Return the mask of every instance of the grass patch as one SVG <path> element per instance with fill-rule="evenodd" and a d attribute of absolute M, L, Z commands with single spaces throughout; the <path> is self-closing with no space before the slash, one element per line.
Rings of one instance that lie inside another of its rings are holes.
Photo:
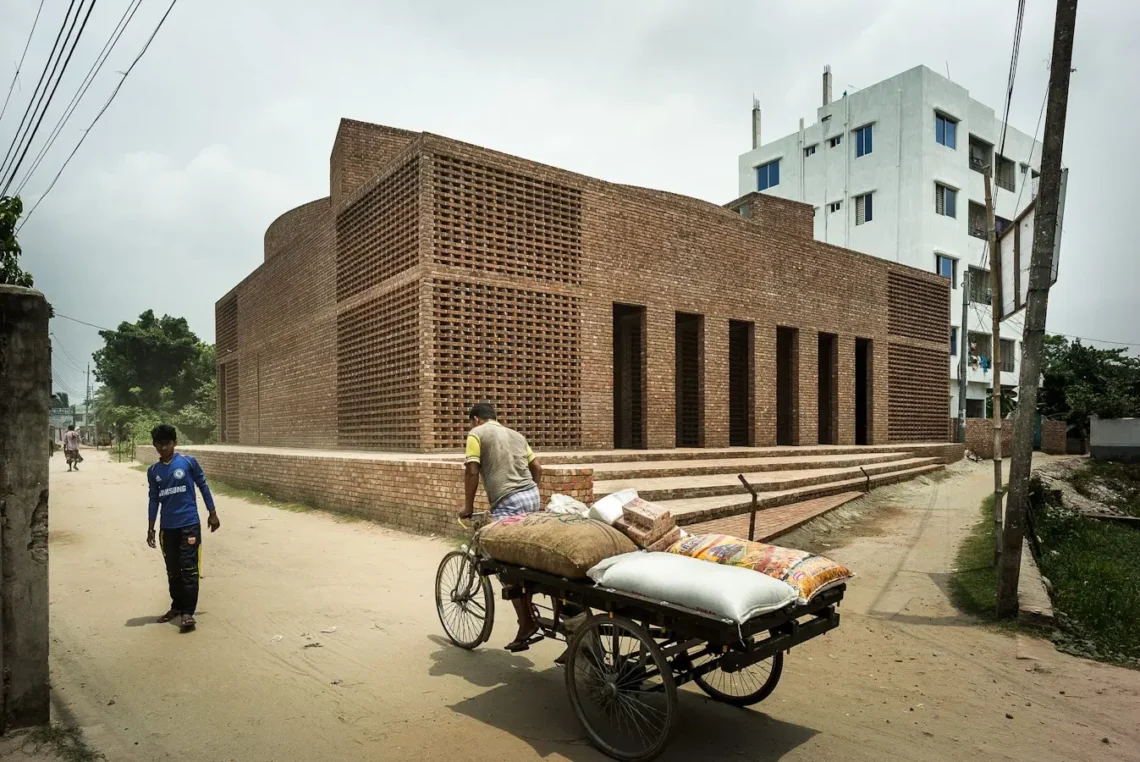
<path fill-rule="evenodd" d="M 1036 512 L 1036 529 L 1042 545 L 1041 571 L 1053 585 L 1052 598 L 1061 631 L 1055 639 L 1059 648 L 1079 655 L 1140 668 L 1140 529 L 1086 518 L 1061 506 L 1045 504 Z"/>
<path fill-rule="evenodd" d="M 993 564 L 995 542 L 993 520 L 994 497 L 991 493 L 981 502 L 979 519 L 959 548 L 955 569 L 950 578 L 950 589 L 952 601 L 961 611 L 987 621 L 996 622 L 996 597 L 998 574 L 997 566 Z"/>
<path fill-rule="evenodd" d="M 27 732 L 25 748 L 38 755 L 47 749 L 64 762 L 96 762 L 107 759 L 104 755 L 91 749 L 86 743 L 78 729 L 54 724 L 33 728 Z"/>

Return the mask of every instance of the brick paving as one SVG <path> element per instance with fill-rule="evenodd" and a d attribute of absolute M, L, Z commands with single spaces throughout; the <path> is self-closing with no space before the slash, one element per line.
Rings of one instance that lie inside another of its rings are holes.
<path fill-rule="evenodd" d="M 759 541 L 767 541 L 789 532 L 811 520 L 862 496 L 861 492 L 845 492 L 839 494 L 790 504 L 758 511 L 756 516 L 755 539 Z M 749 515 L 745 514 L 686 526 L 685 530 L 693 534 L 724 534 L 747 539 L 749 527 Z"/>

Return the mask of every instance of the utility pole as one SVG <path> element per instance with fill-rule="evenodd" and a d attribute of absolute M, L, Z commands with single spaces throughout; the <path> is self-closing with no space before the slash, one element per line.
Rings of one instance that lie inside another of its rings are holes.
<path fill-rule="evenodd" d="M 1001 258 L 997 248 L 995 214 L 991 182 L 992 167 L 987 167 L 984 177 L 987 218 L 987 230 L 991 277 L 992 340 L 991 365 L 993 370 L 992 385 L 992 416 L 993 438 L 994 488 L 993 520 L 994 524 L 994 554 L 993 565 L 997 565 L 1001 556 L 1003 516 L 1002 505 L 1003 492 L 1002 463 L 1002 426 L 1001 341 L 1000 337 L 1001 317 L 1000 289 L 1001 283 Z"/>
<path fill-rule="evenodd" d="M 1014 436 L 1007 513 L 1004 525 L 997 594 L 997 614 L 1002 617 L 1016 616 L 1018 609 L 1018 590 L 1020 563 L 1032 462 L 1033 436 L 1056 233 L 1062 172 L 1061 167 L 1077 4 L 1077 0 L 1057 0 L 1057 4 L 1044 136 L 1039 193 L 1036 199 L 1033 245 L 1028 288 L 1019 389 L 1019 414 L 1014 416 Z"/>
<path fill-rule="evenodd" d="M 969 291 L 970 282 L 969 268 L 965 267 L 963 272 L 962 289 L 962 307 L 958 346 L 959 359 L 958 378 L 958 409 L 957 442 L 965 444 L 966 420 L 967 359 L 969 349 L 968 334 Z"/>

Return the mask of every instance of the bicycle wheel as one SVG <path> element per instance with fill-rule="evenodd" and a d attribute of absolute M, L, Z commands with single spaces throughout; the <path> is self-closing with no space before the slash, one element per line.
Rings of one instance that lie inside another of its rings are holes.
<path fill-rule="evenodd" d="M 719 702 L 742 707 L 752 706 L 766 699 L 776 687 L 782 674 L 783 660 L 783 652 L 777 652 L 774 656 L 733 673 L 726 673 L 719 668 L 702 676 L 694 678 L 694 682 L 708 695 Z"/>
<path fill-rule="evenodd" d="M 437 572 L 435 591 L 437 613 L 445 633 L 452 642 L 461 648 L 472 650 L 489 639 L 493 627 L 494 615 L 494 596 L 490 580 L 479 573 L 472 554 L 457 550 L 448 553 L 442 560 Z"/>
<path fill-rule="evenodd" d="M 567 690 L 576 714 L 594 745 L 607 755 L 624 762 L 644 762 L 656 758 L 667 745 L 674 726 L 677 712 L 677 691 L 670 664 L 655 642 L 642 627 L 623 617 L 609 618 L 598 616 L 587 621 L 570 639 L 566 675 Z"/>

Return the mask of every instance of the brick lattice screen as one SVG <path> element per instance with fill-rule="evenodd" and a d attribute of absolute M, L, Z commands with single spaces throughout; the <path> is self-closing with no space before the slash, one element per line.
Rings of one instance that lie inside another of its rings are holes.
<path fill-rule="evenodd" d="M 935 350 L 891 343 L 888 352 L 888 408 L 889 412 L 888 433 L 890 442 L 941 441 L 946 437 L 946 410 L 948 406 L 948 388 L 946 370 L 946 353 Z"/>
<path fill-rule="evenodd" d="M 388 449 L 411 450 L 422 448 L 419 438 L 419 372 L 420 342 L 418 321 L 419 285 L 413 282 L 341 313 L 337 319 L 337 414 L 338 442 L 341 446 L 368 449 Z"/>
<path fill-rule="evenodd" d="M 581 445 L 580 394 L 580 311 L 577 297 L 475 283 L 435 280 L 431 286 L 434 333 L 433 447 L 453 448 L 462 446 L 469 424 L 466 415 L 471 403 L 490 400 L 505 423 L 527 436 L 534 448 L 574 448 Z"/>
<path fill-rule="evenodd" d="M 216 308 L 216 353 L 219 358 L 224 358 L 227 353 L 238 350 L 238 301 L 235 294 L 227 300 L 220 302 Z"/>
<path fill-rule="evenodd" d="M 413 156 L 361 196 L 336 217 L 336 299 L 340 301 L 362 292 L 415 265 L 418 261 L 419 189 L 420 165 L 419 156 Z"/>
<path fill-rule="evenodd" d="M 581 253 L 581 195 L 578 190 L 511 172 L 437 154 L 434 158 L 434 258 L 436 263 L 568 284 L 578 284 Z"/>
<path fill-rule="evenodd" d="M 888 330 L 890 334 L 917 340 L 944 343 L 949 341 L 950 305 L 943 285 L 891 271 L 888 275 Z"/>

